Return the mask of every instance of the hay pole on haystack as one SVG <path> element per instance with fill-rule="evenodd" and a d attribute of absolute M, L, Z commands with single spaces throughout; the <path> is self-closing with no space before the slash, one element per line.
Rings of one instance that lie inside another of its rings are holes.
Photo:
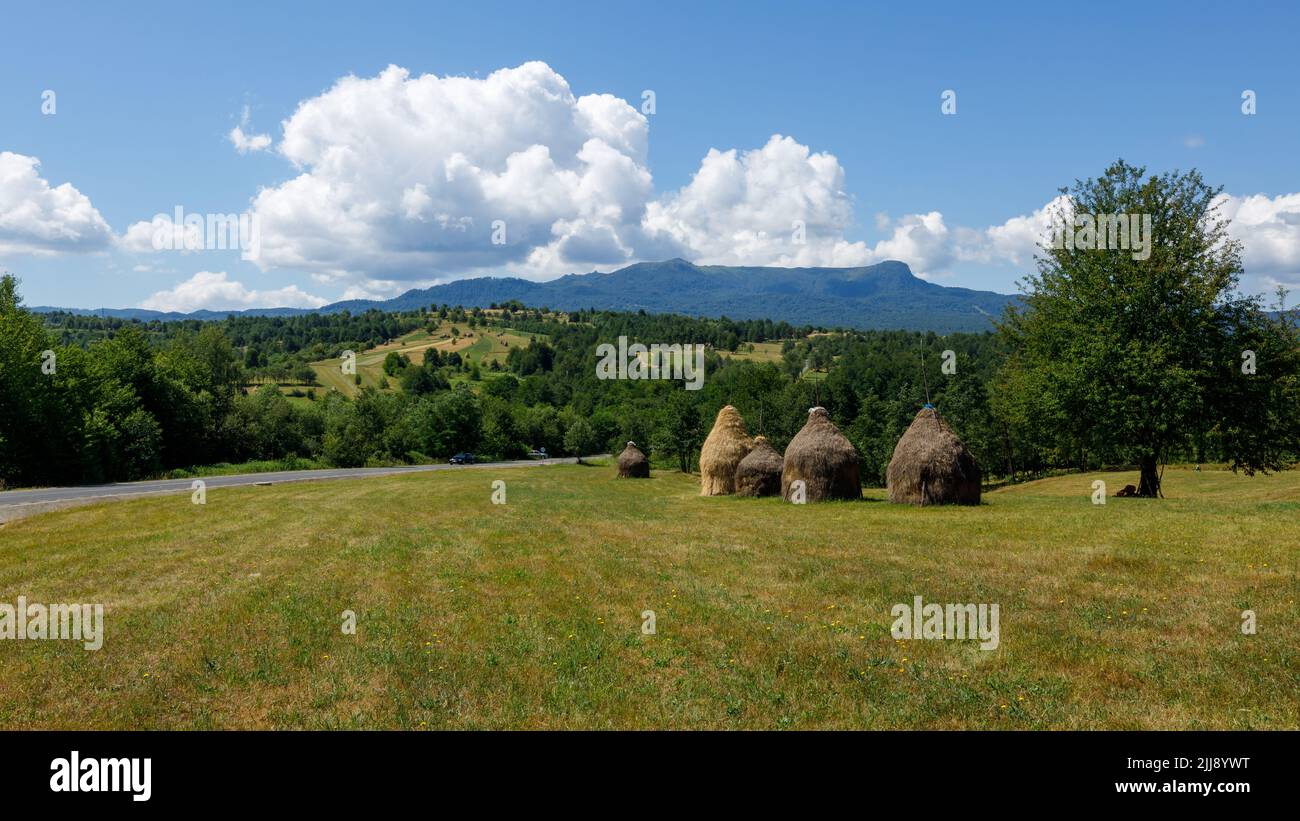
<path fill-rule="evenodd" d="M 918 505 L 952 504 L 979 505 L 981 490 L 981 471 L 973 456 L 934 407 L 927 403 L 918 413 L 897 444 L 887 469 L 887 488 L 890 502 Z"/>
<path fill-rule="evenodd" d="M 931 401 L 928 389 L 928 379 L 925 367 L 925 339 L 922 335 L 919 346 L 920 350 L 920 366 L 925 402 L 925 407 L 933 407 Z"/>

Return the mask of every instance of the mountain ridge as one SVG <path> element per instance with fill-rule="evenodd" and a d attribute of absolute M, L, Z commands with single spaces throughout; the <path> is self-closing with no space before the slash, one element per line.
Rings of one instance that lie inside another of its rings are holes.
<path fill-rule="evenodd" d="M 854 268 L 783 268 L 759 266 L 702 266 L 678 258 L 657 262 L 640 262 L 606 273 L 569 274 L 543 283 L 512 277 L 477 277 L 405 292 L 388 300 L 343 300 L 318 308 L 259 308 L 230 311 L 161 312 L 144 309 L 63 309 L 40 305 L 31 309 L 37 312 L 69 311 L 81 315 L 100 315 L 140 320 L 221 319 L 231 315 L 283 316 L 365 310 L 406 311 L 437 304 L 483 307 L 515 300 L 528 305 L 563 310 L 594 309 L 686 314 L 692 316 L 784 320 L 791 324 L 864 329 L 928 330 L 942 333 L 990 330 L 1007 305 L 1019 300 L 1012 295 L 939 285 L 916 277 L 905 263 L 891 260 Z"/>

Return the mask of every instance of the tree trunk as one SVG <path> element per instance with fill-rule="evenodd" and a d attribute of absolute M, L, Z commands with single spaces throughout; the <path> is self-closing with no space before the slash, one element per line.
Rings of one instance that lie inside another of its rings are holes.
<path fill-rule="evenodd" d="M 1147 498 L 1159 498 L 1161 494 L 1161 482 L 1158 470 L 1156 455 L 1143 455 L 1140 460 L 1140 478 L 1136 496 Z"/>
<path fill-rule="evenodd" d="M 1007 468 L 1007 473 L 1013 483 L 1015 479 L 1015 475 L 1014 454 L 1011 443 L 1009 429 L 1004 424 L 1004 450 L 1006 454 Z"/>

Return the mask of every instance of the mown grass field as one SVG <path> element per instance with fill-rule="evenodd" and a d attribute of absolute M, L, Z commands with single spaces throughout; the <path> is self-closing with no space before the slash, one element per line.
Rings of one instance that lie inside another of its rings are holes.
<path fill-rule="evenodd" d="M 742 345 L 742 349 L 735 352 L 728 352 L 724 355 L 728 358 L 745 361 L 768 362 L 779 364 L 782 360 L 782 341 L 767 341 L 769 342 L 750 343 L 754 350 L 748 350 Z"/>
<path fill-rule="evenodd" d="M 107 636 L 97 652 L 70 641 L 0 641 L 0 728 L 1295 728 L 1300 726 L 1300 548 L 1300 472 L 1250 478 L 1219 472 L 1167 471 L 1165 501 L 1112 499 L 1102 507 L 1090 503 L 1092 476 L 1066 476 L 991 492 L 979 508 L 917 509 L 888 505 L 877 490 L 861 502 L 795 506 L 776 500 L 698 497 L 696 478 L 657 470 L 650 481 L 615 480 L 610 467 L 563 466 L 494 471 L 490 468 L 376 479 L 210 490 L 204 507 L 181 495 L 65 510 L 0 527 L 0 601 L 104 603 Z M 928 602 L 999 603 L 1002 645 L 984 652 L 973 642 L 893 640 L 889 608 L 918 594 Z M 507 505 L 491 504 L 491 481 L 507 481 Z M 1241 612 L 1255 610 L 1259 633 L 1243 636 Z M 343 610 L 357 613 L 357 635 L 340 631 Z M 656 611 L 656 635 L 641 633 L 644 610 Z M 1108 474 L 1111 493 L 1136 475 Z"/>

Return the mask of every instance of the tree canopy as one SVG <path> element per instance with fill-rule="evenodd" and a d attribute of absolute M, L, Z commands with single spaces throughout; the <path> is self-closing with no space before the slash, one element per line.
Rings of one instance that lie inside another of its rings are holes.
<path fill-rule="evenodd" d="M 1258 298 L 1240 294 L 1241 249 L 1218 210 L 1220 189 L 1209 186 L 1197 171 L 1153 174 L 1119 160 L 1098 176 L 1062 190 L 1069 204 L 1058 216 L 1058 230 L 1080 230 L 1111 215 L 1150 217 L 1149 255 L 1106 244 L 1100 234 L 1043 248 L 1035 273 L 1024 280 L 1024 306 L 1010 309 L 1001 329 L 1012 352 L 1000 382 L 1019 423 L 1052 451 L 1054 460 L 1087 464 L 1090 457 L 1141 466 L 1139 496 L 1161 495 L 1158 466 L 1189 449 L 1201 459 L 1210 443 L 1233 468 L 1248 471 L 1282 469 L 1295 457 L 1297 442 L 1297 382 L 1300 372 L 1295 324 L 1286 316 L 1269 317 Z"/>

